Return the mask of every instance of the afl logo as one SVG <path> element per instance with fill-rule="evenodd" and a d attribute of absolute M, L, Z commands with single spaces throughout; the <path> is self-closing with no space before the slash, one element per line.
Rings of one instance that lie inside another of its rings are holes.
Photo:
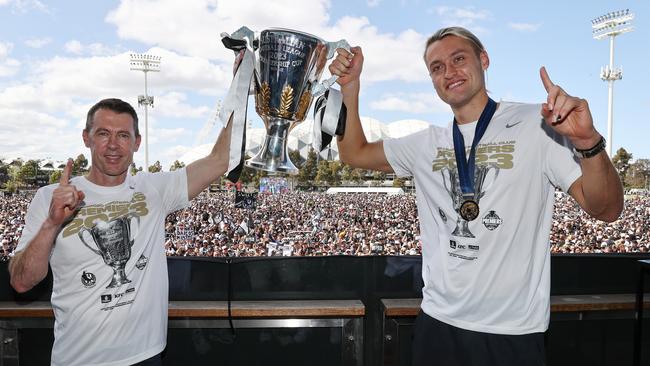
<path fill-rule="evenodd" d="M 96 276 L 92 273 L 84 271 L 81 276 L 81 281 L 84 287 L 89 288 L 91 288 L 95 286 L 96 282 Z"/>

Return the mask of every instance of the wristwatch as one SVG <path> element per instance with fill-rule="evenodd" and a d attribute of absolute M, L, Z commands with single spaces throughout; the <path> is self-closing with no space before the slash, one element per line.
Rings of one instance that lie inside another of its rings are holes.
<path fill-rule="evenodd" d="M 601 136 L 601 138 L 597 144 L 592 147 L 588 149 L 581 149 L 573 148 L 573 152 L 576 157 L 581 159 L 590 158 L 598 154 L 605 149 L 606 145 L 606 141 L 604 137 Z"/>

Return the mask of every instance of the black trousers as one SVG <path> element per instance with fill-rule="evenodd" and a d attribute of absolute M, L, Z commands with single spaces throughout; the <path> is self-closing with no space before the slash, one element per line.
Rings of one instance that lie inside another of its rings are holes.
<path fill-rule="evenodd" d="M 162 366 L 162 363 L 161 354 L 158 354 L 148 359 L 135 364 L 132 366 Z"/>
<path fill-rule="evenodd" d="M 485 333 L 466 330 L 452 326 L 437 320 L 420 311 L 415 324 L 413 344 L 413 366 L 545 366 L 545 356 L 544 333 L 535 333 L 523 335 L 506 335 Z"/>

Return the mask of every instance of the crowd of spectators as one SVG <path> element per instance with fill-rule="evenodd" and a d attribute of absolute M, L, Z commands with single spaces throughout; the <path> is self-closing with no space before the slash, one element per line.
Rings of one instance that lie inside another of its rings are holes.
<path fill-rule="evenodd" d="M 222 193 L 204 193 L 193 200 L 189 208 L 169 214 L 166 224 L 166 253 L 171 256 L 317 256 L 340 255 L 421 255 L 415 195 L 355 194 L 291 193 L 258 195 L 253 209 L 235 208 L 233 192 Z M 591 218 L 579 208 L 573 199 L 559 191 L 556 195 L 554 218 L 550 238 L 550 248 L 553 253 L 629 253 L 650 251 L 650 196 L 638 195 L 626 197 L 624 212 L 619 220 L 609 224 Z M 6 260 L 11 256 L 20 236 L 31 193 L 0 197 L 0 260 Z"/>

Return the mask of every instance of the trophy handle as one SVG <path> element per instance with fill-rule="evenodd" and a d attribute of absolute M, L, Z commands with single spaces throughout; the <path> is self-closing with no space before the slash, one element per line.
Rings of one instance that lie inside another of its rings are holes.
<path fill-rule="evenodd" d="M 102 253 L 97 249 L 92 248 L 86 241 L 83 236 L 84 232 L 89 232 L 90 235 L 90 230 L 84 227 L 82 227 L 80 231 L 79 230 L 78 235 L 83 244 L 96 254 L 100 256 L 102 256 Z"/>
<path fill-rule="evenodd" d="M 237 54 L 240 50 L 245 49 L 249 45 L 254 51 L 257 47 L 255 40 L 254 31 L 245 26 L 244 26 L 233 32 L 230 36 L 227 32 L 223 32 L 219 35 L 222 37 L 222 42 L 226 48 L 233 50 Z"/>
<path fill-rule="evenodd" d="M 332 75 L 331 77 L 318 83 L 314 84 L 311 92 L 313 97 L 316 98 L 322 95 L 337 81 L 338 77 L 337 75 Z M 350 52 L 351 48 L 349 44 L 346 40 L 341 40 L 334 42 L 326 42 L 327 50 L 327 59 L 333 58 L 337 49 L 342 48 Z"/>

